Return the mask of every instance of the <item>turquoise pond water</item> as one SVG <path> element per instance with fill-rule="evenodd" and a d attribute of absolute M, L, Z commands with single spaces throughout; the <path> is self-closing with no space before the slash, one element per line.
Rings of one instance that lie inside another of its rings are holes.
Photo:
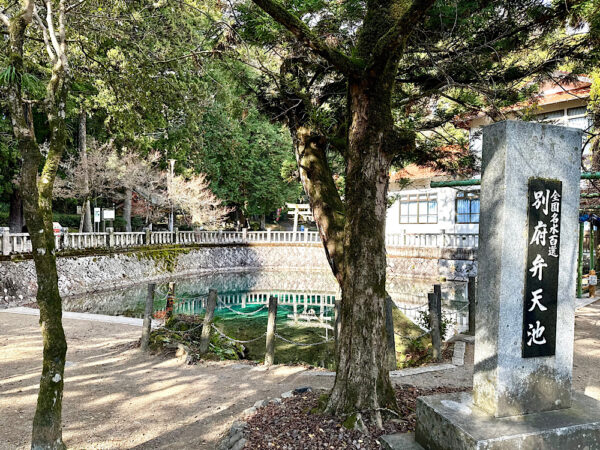
<path fill-rule="evenodd" d="M 216 273 L 206 274 L 171 280 L 176 282 L 176 313 L 195 314 L 203 313 L 204 301 L 210 288 L 217 289 L 219 298 L 217 315 L 225 317 L 235 315 L 240 312 L 251 313 L 254 318 L 267 313 L 266 303 L 271 294 L 278 299 L 278 318 L 287 318 L 294 310 L 293 305 L 295 301 L 297 313 L 302 314 L 306 311 L 317 316 L 332 317 L 335 300 L 339 297 L 336 281 L 330 271 L 317 271 L 263 270 L 259 271 Z M 83 296 L 64 298 L 63 303 L 65 311 L 83 312 L 134 317 L 143 317 L 147 292 L 147 285 L 138 285 L 129 288 L 89 294 Z M 387 286 L 388 291 L 395 303 L 411 318 L 417 318 L 419 311 L 426 309 L 427 295 L 436 281 L 432 280 L 415 280 L 395 277 L 388 279 Z M 445 313 L 455 316 L 457 322 L 466 322 L 466 283 L 462 282 L 442 282 L 443 304 Z M 159 283 L 156 289 L 154 306 L 156 311 L 164 310 L 166 303 L 167 283 Z"/>

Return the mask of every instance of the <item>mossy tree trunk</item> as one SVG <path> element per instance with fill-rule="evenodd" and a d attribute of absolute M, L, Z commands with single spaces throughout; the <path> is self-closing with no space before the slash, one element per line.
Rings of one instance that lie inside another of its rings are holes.
<path fill-rule="evenodd" d="M 380 408 L 397 409 L 387 365 L 387 340 L 385 322 L 386 278 L 385 227 L 387 203 L 388 175 L 392 159 L 399 153 L 414 149 L 414 132 L 395 128 L 391 110 L 391 97 L 399 61 L 407 38 L 434 2 L 430 0 L 372 0 L 367 3 L 367 11 L 351 57 L 324 41 L 296 16 L 276 0 L 252 0 L 275 20 L 288 29 L 304 47 L 325 60 L 347 80 L 348 120 L 346 158 L 346 186 L 344 204 L 339 199 L 326 161 L 324 140 L 301 123 L 291 123 L 301 178 L 317 220 L 332 269 L 342 288 L 341 331 L 336 353 L 337 367 L 336 378 L 327 407 L 328 412 L 340 415 L 371 411 L 380 423 Z"/>
<path fill-rule="evenodd" d="M 35 13 L 33 0 L 22 0 L 21 10 L 11 18 L 4 15 L 0 17 L 8 29 L 9 39 L 9 64 L 15 73 L 8 83 L 8 103 L 15 137 L 23 162 L 20 191 L 23 198 L 24 213 L 31 239 L 38 286 L 37 301 L 40 311 L 40 323 L 43 340 L 43 361 L 37 405 L 33 423 L 31 449 L 66 449 L 62 439 L 62 423 L 61 419 L 64 369 L 67 345 L 62 323 L 62 306 L 59 292 L 55 253 L 55 243 L 52 222 L 52 192 L 57 169 L 66 144 L 67 132 L 65 121 L 65 108 L 69 82 L 64 22 L 65 6 L 64 0 L 59 2 L 58 27 L 54 28 L 52 12 L 47 11 L 46 23 Z M 23 49 L 26 29 L 32 22 L 34 16 L 39 23 L 48 46 L 47 50 L 52 62 L 51 76 L 48 82 L 44 105 L 50 131 L 50 142 L 48 154 L 44 159 L 36 140 L 31 108 L 24 100 L 21 83 L 22 76 L 25 72 L 23 61 Z"/>
<path fill-rule="evenodd" d="M 10 195 L 10 199 L 9 220 L 9 228 L 11 233 L 20 233 L 23 231 L 24 221 L 22 196 L 21 198 L 20 190 L 15 186 L 12 191 Z"/>

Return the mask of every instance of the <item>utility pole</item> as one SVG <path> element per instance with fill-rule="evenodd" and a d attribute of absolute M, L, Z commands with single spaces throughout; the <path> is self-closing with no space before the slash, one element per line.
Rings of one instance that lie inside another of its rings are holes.
<path fill-rule="evenodd" d="M 169 201 L 171 208 L 169 218 L 169 222 L 168 226 L 171 233 L 174 229 L 174 207 L 173 200 L 171 194 L 172 183 L 174 175 L 174 171 L 175 159 L 169 159 L 170 167 L 168 182 L 168 186 L 167 186 L 169 197 Z"/>

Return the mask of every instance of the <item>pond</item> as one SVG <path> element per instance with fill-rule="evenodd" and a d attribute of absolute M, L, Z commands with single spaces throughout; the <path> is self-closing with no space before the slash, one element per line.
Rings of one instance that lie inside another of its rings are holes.
<path fill-rule="evenodd" d="M 294 311 L 294 302 L 298 314 L 308 313 L 331 318 L 336 298 L 340 296 L 336 281 L 330 271 L 263 270 L 243 272 L 236 271 L 206 274 L 176 280 L 176 313 L 195 314 L 203 313 L 204 301 L 210 288 L 218 290 L 219 299 L 217 315 L 227 316 L 245 311 L 266 316 L 266 309 L 255 311 L 267 303 L 270 296 L 278 298 L 278 319 L 287 319 Z M 63 310 L 69 311 L 138 317 L 143 317 L 148 285 L 138 285 L 129 288 L 65 298 L 63 302 Z M 420 280 L 398 277 L 388 277 L 387 288 L 396 305 L 413 320 L 418 320 L 421 311 L 427 311 L 427 292 L 431 291 L 435 280 Z M 456 330 L 461 331 L 468 323 L 467 313 L 466 283 L 455 281 L 442 282 L 443 310 L 447 318 L 456 323 Z M 164 310 L 166 303 L 167 283 L 157 284 L 154 307 L 156 312 Z"/>

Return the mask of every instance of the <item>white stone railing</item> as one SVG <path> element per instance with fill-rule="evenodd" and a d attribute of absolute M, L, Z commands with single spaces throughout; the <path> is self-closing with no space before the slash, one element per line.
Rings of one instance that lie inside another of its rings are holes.
<path fill-rule="evenodd" d="M 179 231 L 173 232 L 160 231 L 130 232 L 76 233 L 65 232 L 55 236 L 55 246 L 58 251 L 94 248 L 130 248 L 139 246 L 166 245 L 216 244 L 278 243 L 293 244 L 308 244 L 321 242 L 319 232 L 307 231 L 238 231 Z M 400 248 L 478 248 L 478 234 L 458 234 L 442 232 L 438 234 L 424 233 L 412 233 L 390 234 L 386 236 L 386 246 Z M 0 249 L 2 255 L 28 253 L 32 251 L 31 241 L 28 233 L 10 233 L 5 231 L 1 236 Z"/>
<path fill-rule="evenodd" d="M 478 234 L 474 233 L 447 233 L 443 230 L 439 233 L 406 233 L 390 234 L 386 235 L 386 246 L 391 247 L 417 247 L 440 248 L 478 248 Z"/>

